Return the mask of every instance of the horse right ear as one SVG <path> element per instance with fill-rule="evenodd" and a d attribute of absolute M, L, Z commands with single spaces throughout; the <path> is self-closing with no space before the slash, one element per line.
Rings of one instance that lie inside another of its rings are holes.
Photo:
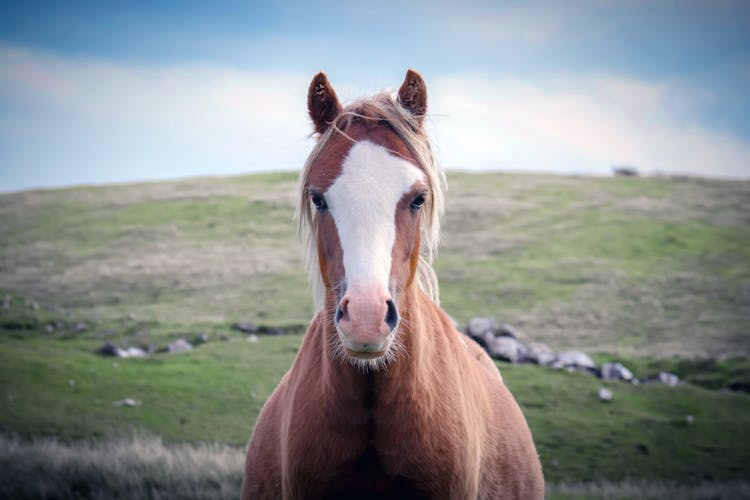
<path fill-rule="evenodd" d="M 337 96 L 324 73 L 320 71 L 313 79 L 310 84 L 308 92 L 308 108 L 309 114 L 313 122 L 315 131 L 321 134 L 325 132 L 342 110 Z"/>

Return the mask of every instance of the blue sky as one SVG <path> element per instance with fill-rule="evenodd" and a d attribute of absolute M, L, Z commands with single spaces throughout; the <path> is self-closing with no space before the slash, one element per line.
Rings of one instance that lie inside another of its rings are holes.
<path fill-rule="evenodd" d="M 3 2 L 0 8 L 0 190 L 236 173 L 299 168 L 312 145 L 305 108 L 306 86 L 315 72 L 325 70 L 342 98 L 349 99 L 399 85 L 408 67 L 421 71 L 427 82 L 430 101 L 429 127 L 445 168 L 523 170 L 608 174 L 614 164 L 634 165 L 644 172 L 683 173 L 723 177 L 750 177 L 750 2 L 632 1 L 566 2 L 294 2 Z"/>

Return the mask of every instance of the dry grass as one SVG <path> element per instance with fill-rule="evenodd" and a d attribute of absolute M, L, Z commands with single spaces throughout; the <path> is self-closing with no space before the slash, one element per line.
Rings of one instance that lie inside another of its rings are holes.
<path fill-rule="evenodd" d="M 238 498 L 242 480 L 244 453 L 239 447 L 211 445 L 166 444 L 159 438 L 141 435 L 116 440 L 65 442 L 51 438 L 41 438 L 29 442 L 0 435 L 0 498 L 37 499 L 70 498 L 103 499 L 219 499 Z M 735 499 L 750 498 L 750 482 L 745 480 L 725 481 L 705 481 L 691 484 L 654 480 L 632 480 L 617 482 L 585 482 L 548 484 L 546 497 L 552 499 Z"/>
<path fill-rule="evenodd" d="M 243 450 L 235 447 L 214 445 L 165 444 L 157 437 L 139 436 L 113 441 L 89 441 L 70 443 L 48 438 L 26 442 L 0 435 L 0 498 L 50 499 L 54 498 L 129 499 L 208 499 L 237 498 L 241 487 L 244 458 Z"/>
<path fill-rule="evenodd" d="M 695 484 L 688 485 L 665 481 L 654 481 L 634 480 L 621 482 L 571 483 L 564 483 L 548 485 L 546 497 L 550 499 L 652 499 L 656 500 L 669 499 L 691 500 L 744 499 L 750 498 L 750 481 L 734 481 L 720 482 L 706 481 Z"/>

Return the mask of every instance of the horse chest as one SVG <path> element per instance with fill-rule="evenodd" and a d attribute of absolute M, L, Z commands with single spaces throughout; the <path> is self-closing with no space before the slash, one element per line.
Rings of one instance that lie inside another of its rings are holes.
<path fill-rule="evenodd" d="M 319 442 L 322 435 L 326 437 L 316 449 L 311 449 L 309 443 L 299 442 L 299 450 L 291 450 L 292 460 L 289 479 L 294 483 L 292 490 L 305 492 L 306 498 L 432 498 L 445 496 L 446 492 L 472 490 L 465 470 L 467 462 L 462 449 L 465 440 L 454 441 L 440 432 L 424 433 L 425 416 L 416 414 L 413 408 L 403 407 L 398 411 L 388 408 L 369 408 L 364 405 L 342 411 L 326 412 L 319 428 L 307 427 L 310 439 Z"/>

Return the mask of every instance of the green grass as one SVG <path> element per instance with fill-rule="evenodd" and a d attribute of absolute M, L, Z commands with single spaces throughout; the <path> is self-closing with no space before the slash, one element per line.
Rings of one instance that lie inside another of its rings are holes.
<path fill-rule="evenodd" d="M 88 322 L 85 330 L 74 332 L 75 318 L 62 317 L 53 311 L 37 310 L 15 295 L 10 309 L 1 316 L 17 327 L 3 329 L 0 338 L 0 385 L 4 409 L 0 416 L 0 432 L 17 434 L 26 439 L 52 435 L 65 440 L 99 439 L 116 440 L 143 431 L 162 437 L 167 443 L 204 442 L 241 446 L 247 441 L 261 406 L 290 365 L 301 341 L 300 324 L 281 336 L 260 336 L 258 342 L 247 342 L 246 336 L 223 324 L 188 325 L 141 322 L 136 320 Z M 726 481 L 750 476 L 750 436 L 744 431 L 750 424 L 750 394 L 713 390 L 750 377 L 750 363 L 746 360 L 707 361 L 631 359 L 600 355 L 597 361 L 618 360 L 631 367 L 639 378 L 663 369 L 675 370 L 691 383 L 675 388 L 601 381 L 591 376 L 528 365 L 499 364 L 506 383 L 516 396 L 530 423 L 548 481 L 553 483 L 642 480 L 687 483 L 698 481 Z M 114 359 L 95 353 L 105 339 L 122 345 L 163 345 L 180 336 L 191 338 L 198 332 L 207 332 L 211 341 L 185 354 L 156 354 L 146 358 Z M 614 391 L 614 401 L 603 404 L 596 395 L 602 385 Z M 115 406 L 116 402 L 130 397 L 141 403 L 137 407 Z M 47 324 L 61 325 L 47 332 Z M 230 340 L 218 340 L 221 334 Z"/>
<path fill-rule="evenodd" d="M 462 324 L 475 315 L 494 316 L 519 327 L 531 338 L 558 348 L 581 347 L 591 351 L 653 357 L 750 356 L 750 344 L 742 339 L 750 330 L 750 318 L 742 312 L 750 308 L 750 182 L 667 178 L 601 178 L 489 173 L 479 174 L 451 172 L 441 252 L 436 267 L 441 283 L 443 306 Z M 116 319 L 130 314 L 159 322 L 190 321 L 232 322 L 239 319 L 279 324 L 307 322 L 312 312 L 293 219 L 297 174 L 282 173 L 234 177 L 26 192 L 0 195 L 0 287 L 91 317 Z"/>
<path fill-rule="evenodd" d="M 531 366 L 500 365 L 505 379 L 525 411 L 541 455 L 552 498 L 748 497 L 750 401 L 750 293 L 750 182 L 658 178 L 614 179 L 511 174 L 452 173 L 442 247 L 436 266 L 444 308 L 462 324 L 475 315 L 491 316 L 514 325 L 526 341 L 543 341 L 556 350 L 575 348 L 591 353 L 598 362 L 620 361 L 642 377 L 660 370 L 673 371 L 688 383 L 677 388 L 600 381 L 592 377 Z M 82 494 L 78 487 L 104 488 L 101 474 L 110 466 L 87 458 L 68 468 L 55 466 L 54 455 L 119 445 L 143 431 L 164 440 L 158 453 L 181 453 L 205 443 L 226 444 L 229 455 L 240 454 L 263 403 L 291 363 L 311 314 L 311 303 L 292 217 L 296 174 L 284 173 L 116 186 L 81 187 L 0 195 L 0 298 L 10 295 L 10 309 L 0 311 L 0 433 L 14 437 L 0 446 L 3 463 L 20 463 L 32 472 L 47 468 L 60 497 Z M 179 337 L 190 339 L 200 332 L 209 334 L 210 342 L 188 353 L 136 359 L 104 358 L 95 352 L 106 340 L 125 345 L 162 346 Z M 213 496 L 236 496 L 241 457 L 204 481 Z M 284 327 L 289 334 L 252 343 L 229 326 L 239 320 Z M 142 497 L 169 490 L 173 475 L 143 467 L 148 483 Z M 603 385 L 615 392 L 612 403 L 600 403 L 596 393 Z M 52 451 L 26 463 L 13 453 L 33 458 L 36 443 Z M 140 401 L 135 408 L 114 405 L 124 397 Z M 17 468 L 7 467 L 9 477 L 25 477 Z"/>

